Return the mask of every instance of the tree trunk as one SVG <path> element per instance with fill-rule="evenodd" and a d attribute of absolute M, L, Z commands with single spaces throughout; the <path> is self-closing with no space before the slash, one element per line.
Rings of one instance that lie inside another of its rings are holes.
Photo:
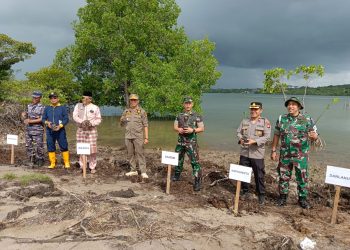
<path fill-rule="evenodd" d="M 128 82 L 130 81 L 126 81 L 124 84 L 124 96 L 126 107 L 129 107 L 129 97 L 128 86 Z"/>

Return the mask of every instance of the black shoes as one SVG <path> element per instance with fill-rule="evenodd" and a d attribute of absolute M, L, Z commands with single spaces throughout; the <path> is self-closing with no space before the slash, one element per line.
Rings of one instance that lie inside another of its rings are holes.
<path fill-rule="evenodd" d="M 200 191 L 201 186 L 200 188 L 200 186 L 201 182 L 200 184 L 201 180 L 201 178 L 199 177 L 195 177 L 193 188 L 193 190 L 197 192 Z"/>
<path fill-rule="evenodd" d="M 300 207 L 302 207 L 304 209 L 309 209 L 311 208 L 310 204 L 306 201 L 306 197 L 299 197 L 298 203 Z"/>
<path fill-rule="evenodd" d="M 287 194 L 280 194 L 280 196 L 277 202 L 277 206 L 285 206 L 287 203 Z"/>
<path fill-rule="evenodd" d="M 177 172 L 176 171 L 173 177 L 172 176 L 172 181 L 179 181 L 180 179 L 181 173 Z"/>
<path fill-rule="evenodd" d="M 264 205 L 265 203 L 265 195 L 263 194 L 259 194 L 258 197 L 258 201 L 259 205 Z"/>
<path fill-rule="evenodd" d="M 41 167 L 44 165 L 44 160 L 42 159 L 38 159 L 36 162 L 36 166 Z"/>

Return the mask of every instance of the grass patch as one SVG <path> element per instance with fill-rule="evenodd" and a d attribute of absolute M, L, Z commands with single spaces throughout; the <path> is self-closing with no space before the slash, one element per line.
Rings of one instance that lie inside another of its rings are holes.
<path fill-rule="evenodd" d="M 6 180 L 11 181 L 17 178 L 17 176 L 13 173 L 8 173 L 4 174 L 2 178 Z"/>
<path fill-rule="evenodd" d="M 38 173 L 34 173 L 32 174 L 24 175 L 19 177 L 20 184 L 23 186 L 26 186 L 34 182 L 35 183 L 42 183 L 53 184 L 53 182 L 51 178 L 49 176 Z"/>

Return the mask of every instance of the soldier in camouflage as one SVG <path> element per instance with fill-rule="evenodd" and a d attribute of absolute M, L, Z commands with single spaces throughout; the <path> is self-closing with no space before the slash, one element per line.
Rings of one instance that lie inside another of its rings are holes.
<path fill-rule="evenodd" d="M 183 169 L 184 158 L 186 153 L 190 159 L 193 171 L 193 176 L 195 177 L 194 186 L 194 191 L 200 191 L 201 171 L 201 167 L 198 161 L 199 159 L 198 152 L 197 137 L 197 133 L 200 133 L 204 131 L 204 125 L 202 117 L 196 113 L 192 111 L 194 103 L 191 97 L 185 97 L 183 102 L 184 112 L 179 114 L 176 119 L 174 123 L 174 129 L 178 134 L 178 142 L 176 146 L 175 151 L 179 153 L 179 165 L 175 169 L 175 173 L 173 177 L 173 181 L 179 181 L 181 173 Z"/>
<path fill-rule="evenodd" d="M 279 189 L 280 197 L 276 205 L 282 206 L 286 206 L 289 187 L 289 181 L 291 177 L 293 168 L 294 166 L 298 190 L 298 194 L 299 198 L 298 203 L 302 208 L 311 208 L 307 201 L 308 189 L 308 154 L 310 147 L 310 140 L 317 140 L 318 138 L 317 129 L 310 115 L 299 113 L 304 107 L 297 97 L 290 97 L 285 103 L 285 107 L 287 107 L 288 113 L 279 117 L 276 124 L 272 146 L 271 159 L 273 160 L 277 160 L 277 155 L 276 151 L 278 144 L 280 138 L 281 140 L 279 163 L 277 169 L 279 177 Z"/>
<path fill-rule="evenodd" d="M 32 94 L 32 103 L 28 105 L 26 111 L 22 113 L 22 117 L 24 122 L 26 126 L 25 135 L 26 143 L 27 155 L 29 159 L 29 165 L 33 167 L 36 165 L 40 167 L 44 164 L 44 144 L 43 140 L 44 128 L 41 120 L 45 107 L 45 106 L 40 103 L 42 95 L 41 91 L 34 91 Z"/>

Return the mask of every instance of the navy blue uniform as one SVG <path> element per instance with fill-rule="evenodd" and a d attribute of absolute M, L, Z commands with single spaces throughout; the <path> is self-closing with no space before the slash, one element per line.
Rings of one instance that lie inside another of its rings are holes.
<path fill-rule="evenodd" d="M 56 152 L 56 147 L 55 143 L 58 142 L 61 152 L 68 151 L 68 144 L 66 136 L 65 126 L 68 124 L 69 120 L 68 114 L 66 106 L 62 106 L 59 104 L 55 106 L 50 105 L 45 107 L 44 113 L 42 117 L 42 121 L 47 125 L 51 122 L 51 126 L 59 126 L 60 128 L 57 132 L 47 126 L 46 131 L 46 137 L 48 152 Z"/>

